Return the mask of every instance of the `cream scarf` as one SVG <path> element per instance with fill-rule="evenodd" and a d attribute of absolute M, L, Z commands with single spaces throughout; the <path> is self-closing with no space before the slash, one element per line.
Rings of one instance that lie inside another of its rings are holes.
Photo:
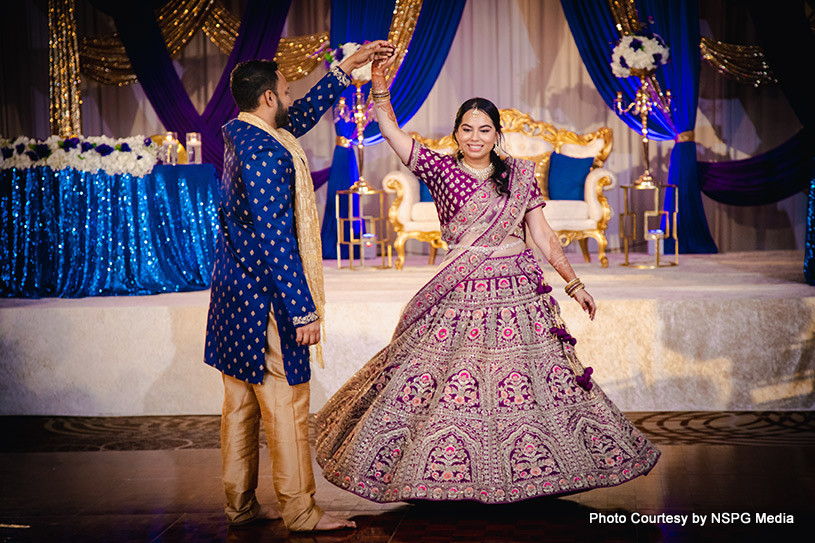
<path fill-rule="evenodd" d="M 295 169 L 295 192 L 294 209 L 300 256 L 308 285 L 321 322 L 322 336 L 325 337 L 325 302 L 322 255 L 320 237 L 320 224 L 316 206 L 314 190 L 306 155 L 303 149 L 293 134 L 286 130 L 276 129 L 258 116 L 245 112 L 239 112 L 238 119 L 267 132 L 280 143 L 292 156 Z M 316 347 L 316 359 L 320 367 L 324 367 L 321 342 Z"/>

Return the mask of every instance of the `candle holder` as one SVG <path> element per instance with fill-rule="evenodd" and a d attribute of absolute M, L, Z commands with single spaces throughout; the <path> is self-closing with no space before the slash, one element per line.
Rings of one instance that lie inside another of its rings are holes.
<path fill-rule="evenodd" d="M 196 132 L 188 132 L 186 135 L 186 149 L 188 161 L 188 164 L 202 164 L 202 145 L 201 134 Z"/>
<path fill-rule="evenodd" d="M 640 86 L 635 96 L 635 100 L 626 106 L 623 105 L 622 92 L 618 91 L 614 102 L 617 112 L 621 115 L 630 111 L 640 116 L 642 126 L 641 134 L 645 171 L 633 182 L 636 187 L 654 187 L 655 183 L 650 171 L 649 154 L 649 140 L 647 130 L 648 117 L 655 108 L 667 114 L 670 113 L 671 101 L 671 91 L 667 90 L 663 93 L 653 75 L 654 70 L 644 70 L 630 69 L 631 74 L 639 78 Z"/>
<path fill-rule="evenodd" d="M 341 97 L 335 109 L 335 122 L 341 119 L 347 122 L 355 122 L 355 136 L 351 141 L 356 138 L 357 157 L 359 177 L 348 190 L 360 193 L 368 193 L 373 190 L 367 183 L 364 177 L 363 171 L 364 163 L 364 130 L 371 121 L 373 117 L 373 111 L 372 104 L 367 101 L 362 92 L 362 86 L 368 81 L 353 80 L 352 83 L 356 88 L 353 105 L 349 107 L 344 97 Z"/>
<path fill-rule="evenodd" d="M 159 158 L 166 164 L 177 165 L 178 161 L 178 141 L 177 132 L 172 131 L 168 131 L 164 133 L 161 143 Z"/>

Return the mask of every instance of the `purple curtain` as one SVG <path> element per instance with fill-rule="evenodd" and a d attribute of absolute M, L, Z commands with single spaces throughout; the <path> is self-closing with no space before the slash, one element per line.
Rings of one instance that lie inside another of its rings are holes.
<path fill-rule="evenodd" d="M 812 146 L 804 130 L 782 145 L 765 153 L 747 159 L 724 162 L 699 162 L 698 166 L 702 191 L 713 200 L 730 205 L 746 206 L 773 203 L 789 197 L 806 188 L 813 176 L 812 153 Z"/>
<path fill-rule="evenodd" d="M 815 37 L 810 29 L 803 0 L 769 3 L 764 1 L 750 0 L 749 6 L 758 39 L 782 88 L 804 129 L 789 141 L 773 150 L 745 160 L 715 163 L 700 163 L 701 189 L 714 200 L 731 205 L 758 205 L 777 202 L 804 189 L 813 177 L 813 152 L 815 148 L 812 135 L 815 131 L 815 105 L 811 99 L 810 71 L 801 69 L 800 59 L 815 56 Z"/>
<path fill-rule="evenodd" d="M 112 3 L 101 0 L 90 0 L 94 7 L 112 17 L 139 81 L 159 118 L 167 129 L 177 131 L 182 142 L 186 132 L 196 131 L 202 133 L 204 161 L 214 164 L 219 175 L 222 169 L 224 147 L 220 127 L 238 112 L 229 91 L 229 79 L 232 69 L 241 61 L 258 58 L 272 59 L 275 54 L 290 5 L 292 0 L 249 0 L 234 47 L 218 85 L 203 114 L 198 114 L 176 72 L 160 31 L 154 12 L 163 2 Z"/>

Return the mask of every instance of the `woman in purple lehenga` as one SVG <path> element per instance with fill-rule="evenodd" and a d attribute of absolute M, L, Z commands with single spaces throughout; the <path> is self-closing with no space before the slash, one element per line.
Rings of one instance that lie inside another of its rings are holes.
<path fill-rule="evenodd" d="M 373 98 L 381 132 L 402 161 L 429 187 L 435 201 L 449 250 L 438 274 L 414 296 L 404 309 L 391 342 L 358 371 L 317 414 L 317 460 L 327 481 L 376 502 L 412 500 L 475 500 L 486 503 L 505 503 L 538 496 L 568 493 L 615 485 L 649 472 L 661 454 L 590 380 L 591 369 L 581 367 L 557 305 L 530 248 L 534 243 L 567 283 L 567 291 L 593 319 L 596 305 L 577 278 L 542 212 L 545 204 L 535 181 L 533 162 L 497 155 L 501 137 L 499 112 L 492 103 L 479 97 L 466 101 L 458 111 L 453 135 L 460 149 L 457 156 L 441 155 L 415 142 L 396 124 L 381 63 L 373 65 Z"/>

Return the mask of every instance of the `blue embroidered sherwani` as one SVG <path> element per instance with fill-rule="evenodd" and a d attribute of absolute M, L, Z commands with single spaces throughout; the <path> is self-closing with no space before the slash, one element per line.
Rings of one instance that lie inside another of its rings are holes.
<path fill-rule="evenodd" d="M 224 169 L 220 185 L 220 230 L 217 240 L 206 335 L 205 362 L 232 377 L 255 384 L 262 384 L 265 367 L 265 350 L 268 315 L 271 305 L 278 326 L 287 381 L 291 386 L 310 380 L 309 349 L 295 343 L 297 325 L 307 323 L 315 308 L 302 267 L 295 231 L 293 201 L 295 172 L 291 154 L 266 131 L 234 118 L 222 128 L 225 145 Z M 298 138 L 314 126 L 351 81 L 341 70 L 335 69 L 325 76 L 301 99 L 296 101 L 289 110 L 291 122 L 286 128 Z"/>

